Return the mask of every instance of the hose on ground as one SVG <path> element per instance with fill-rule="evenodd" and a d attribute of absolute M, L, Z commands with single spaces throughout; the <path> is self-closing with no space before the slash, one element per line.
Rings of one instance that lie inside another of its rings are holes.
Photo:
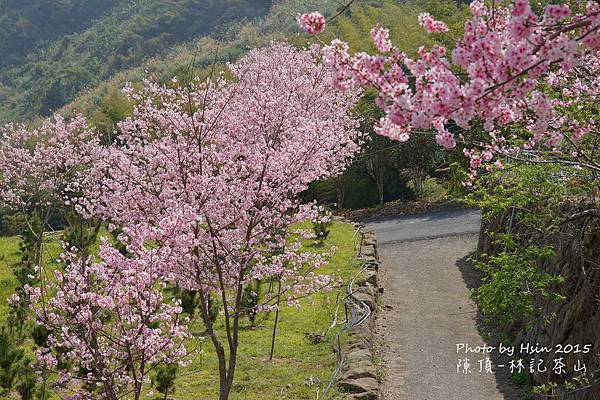
<path fill-rule="evenodd" d="M 346 287 L 347 294 L 345 298 L 346 314 L 346 320 L 343 326 L 336 335 L 336 348 L 339 360 L 338 364 L 322 394 L 324 397 L 336 381 L 337 377 L 341 371 L 346 360 L 346 356 L 341 345 L 341 338 L 343 334 L 352 328 L 360 325 L 370 317 L 372 313 L 372 309 L 366 302 L 359 299 L 355 296 L 354 284 L 358 276 L 367 269 L 368 265 L 363 262 L 359 271 L 353 277 Z M 362 235 L 361 237 L 357 252 L 354 258 L 353 263 L 360 257 L 360 251 L 362 243 Z M 354 238 L 361 228 L 357 228 L 352 238 Z M 348 308 L 350 311 L 350 316 L 348 316 Z M 334 318 L 336 320 L 337 314 Z"/>

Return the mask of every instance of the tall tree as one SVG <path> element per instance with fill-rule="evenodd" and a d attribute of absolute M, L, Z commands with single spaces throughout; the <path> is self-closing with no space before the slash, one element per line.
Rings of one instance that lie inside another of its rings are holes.
<path fill-rule="evenodd" d="M 263 50 L 256 50 L 230 68 L 235 80 L 227 83 L 222 76 L 215 83 L 196 81 L 181 90 L 150 84 L 140 92 L 128 92 L 138 105 L 132 117 L 121 124 L 124 146 L 113 146 L 107 150 L 104 162 L 96 165 L 87 183 L 88 207 L 90 215 L 100 215 L 122 225 L 132 241 L 140 241 L 139 231 L 152 232 L 147 237 L 174 251 L 179 259 L 165 275 L 183 288 L 197 291 L 200 298 L 200 309 L 219 361 L 220 399 L 227 399 L 233 383 L 239 345 L 239 326 L 244 288 L 256 279 L 278 277 L 282 292 L 275 298 L 290 302 L 330 284 L 330 278 L 314 272 L 325 260 L 313 253 L 297 253 L 297 246 L 285 246 L 288 227 L 310 211 L 300 204 L 300 195 L 311 181 L 337 173 L 346 165 L 358 147 L 354 144 L 356 121 L 347 113 L 356 100 L 356 94 L 334 92 L 332 76 L 327 67 L 315 64 L 316 52 L 297 51 L 286 45 L 275 45 Z M 213 292 L 223 305 L 225 341 L 218 335 L 209 314 L 209 299 Z M 287 249 L 277 256 L 271 256 L 272 249 Z"/>

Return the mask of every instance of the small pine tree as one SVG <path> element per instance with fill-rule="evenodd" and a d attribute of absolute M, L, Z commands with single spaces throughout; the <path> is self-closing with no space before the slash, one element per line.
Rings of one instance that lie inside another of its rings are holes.
<path fill-rule="evenodd" d="M 87 256 L 90 248 L 96 242 L 98 230 L 100 226 L 97 222 L 95 227 L 91 226 L 90 221 L 85 219 L 74 212 L 71 211 L 66 213 L 66 218 L 68 225 L 63 232 L 63 240 L 71 246 L 75 247 L 83 257 Z"/>
<path fill-rule="evenodd" d="M 312 222 L 313 227 L 313 231 L 317 239 L 315 243 L 322 247 L 330 232 L 330 228 L 332 224 L 331 216 L 328 211 L 325 207 L 320 207 L 318 216 Z"/>
<path fill-rule="evenodd" d="M 166 400 L 169 393 L 174 393 L 175 389 L 174 385 L 178 369 L 178 364 L 165 364 L 157 367 L 156 373 L 154 379 L 154 385 L 159 393 L 162 393 L 164 396 L 163 400 Z"/>
<path fill-rule="evenodd" d="M 260 298 L 261 284 L 260 280 L 255 280 L 252 284 L 248 285 L 244 288 L 243 296 L 241 302 L 241 306 L 248 316 L 250 322 L 253 327 L 256 326 L 256 318 L 258 314 L 258 310 L 257 308 Z"/>
<path fill-rule="evenodd" d="M 197 292 L 192 290 L 183 289 L 178 286 L 175 286 L 170 289 L 174 297 L 180 300 L 183 311 L 191 316 L 195 315 L 196 309 L 199 303 L 199 300 L 197 296 Z"/>
<path fill-rule="evenodd" d="M 36 385 L 37 377 L 35 373 L 30 366 L 31 359 L 25 357 L 18 369 L 18 373 L 16 389 L 20 396 L 21 396 L 21 400 L 33 400 L 36 392 Z"/>
<path fill-rule="evenodd" d="M 6 329 L 3 326 L 0 335 L 0 387 L 5 391 L 9 391 L 12 389 L 24 356 L 24 351 L 22 347 L 18 345 Z"/>

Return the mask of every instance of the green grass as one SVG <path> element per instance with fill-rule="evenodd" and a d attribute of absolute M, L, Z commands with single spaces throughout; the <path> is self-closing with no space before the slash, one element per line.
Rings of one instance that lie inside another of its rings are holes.
<path fill-rule="evenodd" d="M 268 361 L 274 316 L 274 312 L 259 317 L 258 328 L 251 328 L 249 321 L 244 321 L 240 335 L 240 347 L 234 385 L 230 399 L 316 399 L 328 381 L 337 364 L 337 356 L 333 351 L 334 328 L 329 332 L 324 342 L 313 345 L 305 335 L 309 333 L 324 333 L 331 323 L 336 309 L 337 294 L 344 292 L 345 285 L 332 291 L 320 293 L 312 297 L 312 304 L 308 301 L 304 301 L 300 308 L 290 307 L 281 307 L 273 361 Z M 217 358 L 207 337 L 203 344 L 204 355 L 195 354 L 193 364 L 181 371 L 176 383 L 176 392 L 171 397 L 175 399 L 213 399 L 217 397 L 218 389 Z M 346 284 L 355 273 L 357 266 L 352 264 L 355 252 L 352 236 L 354 232 L 350 224 L 334 223 L 324 248 L 328 249 L 332 244 L 338 249 L 328 265 L 321 273 L 337 274 Z M 310 386 L 304 383 L 311 377 L 318 378 L 321 384 Z M 334 387 L 328 394 L 328 398 L 335 398 L 338 393 Z M 310 247 L 307 241 L 307 247 L 316 251 L 321 249 Z M 342 306 L 339 313 L 343 313 Z"/>
<path fill-rule="evenodd" d="M 423 191 L 419 200 L 428 202 L 433 203 L 444 200 L 448 197 L 448 190 L 444 181 L 440 179 L 429 177 L 424 181 L 423 186 Z M 414 185 L 412 181 L 411 181 L 406 184 L 409 188 L 414 190 Z"/>
<path fill-rule="evenodd" d="M 8 305 L 6 300 L 14 291 L 16 283 L 11 266 L 18 262 L 19 258 L 19 253 L 18 249 L 19 241 L 19 237 L 0 237 L 0 321 L 5 322 L 8 311 Z"/>
<path fill-rule="evenodd" d="M 352 238 L 354 231 L 350 224 L 334 223 L 324 248 L 311 246 L 308 240 L 304 248 L 314 251 L 324 251 L 334 245 L 337 249 L 328 266 L 323 268 L 320 273 L 334 274 L 342 279 L 342 285 L 329 292 L 319 293 L 304 301 L 299 308 L 285 306 L 281 308 L 273 362 L 268 359 L 274 316 L 275 312 L 259 315 L 255 329 L 245 318 L 242 323 L 238 361 L 234 384 L 230 399 L 310 399 L 323 398 L 321 394 L 337 364 L 337 355 L 332 351 L 336 328 L 330 330 L 324 342 L 315 345 L 306 337 L 308 333 L 324 333 L 330 325 L 336 309 L 336 296 L 343 297 L 345 285 L 357 272 L 357 265 L 353 265 L 355 247 Z M 192 364 L 180 369 L 176 383 L 176 391 L 168 397 L 174 399 L 214 399 L 218 397 L 218 383 L 217 360 L 209 338 L 201 340 L 199 336 L 203 329 L 199 323 L 194 330 L 195 336 L 186 346 L 191 352 Z M 6 298 L 11 294 L 15 284 L 10 268 L 18 259 L 18 237 L 0 237 L 0 318 L 4 321 L 7 310 Z M 48 260 L 54 259 L 60 250 L 56 238 L 49 238 Z M 327 398 L 336 398 L 339 393 L 335 387 L 329 391 Z M 311 378 L 318 378 L 320 384 L 309 385 L 304 382 Z M 343 305 L 338 319 L 343 320 Z"/>
<path fill-rule="evenodd" d="M 0 325 L 6 324 L 6 317 L 9 309 L 8 307 L 7 298 L 14 293 L 15 288 L 18 283 L 13 273 L 13 268 L 18 262 L 20 258 L 19 244 L 20 240 L 20 236 L 4 237 L 0 236 Z M 59 254 L 61 249 L 60 244 L 60 234 L 49 234 L 44 237 L 45 244 L 42 259 L 44 265 L 56 265 L 55 260 Z"/>

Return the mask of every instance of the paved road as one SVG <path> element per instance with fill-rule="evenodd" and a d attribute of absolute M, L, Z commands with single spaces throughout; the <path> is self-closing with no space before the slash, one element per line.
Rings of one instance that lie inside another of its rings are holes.
<path fill-rule="evenodd" d="M 379 245 L 404 241 L 412 241 L 459 234 L 479 233 L 481 218 L 479 211 L 469 210 L 454 210 L 452 211 L 444 211 L 392 218 L 388 218 L 376 220 L 368 224 L 370 228 L 374 229 L 377 234 Z"/>
<path fill-rule="evenodd" d="M 381 353 L 385 370 L 384 395 L 385 400 L 483 400 L 518 399 L 517 391 L 509 384 L 505 373 L 479 373 L 479 359 L 485 360 L 486 356 L 479 354 L 456 354 L 457 343 L 466 343 L 474 347 L 485 344 L 476 327 L 476 307 L 469 298 L 469 288 L 477 284 L 478 278 L 465 260 L 475 250 L 480 223 L 480 213 L 470 210 L 457 210 L 381 220 L 368 224 L 378 235 L 379 253 L 382 263 L 382 282 L 385 289 L 384 296 L 385 310 L 379 314 L 377 325 Z M 463 374 L 462 362 L 457 374 L 458 358 L 469 358 L 471 373 Z"/>

